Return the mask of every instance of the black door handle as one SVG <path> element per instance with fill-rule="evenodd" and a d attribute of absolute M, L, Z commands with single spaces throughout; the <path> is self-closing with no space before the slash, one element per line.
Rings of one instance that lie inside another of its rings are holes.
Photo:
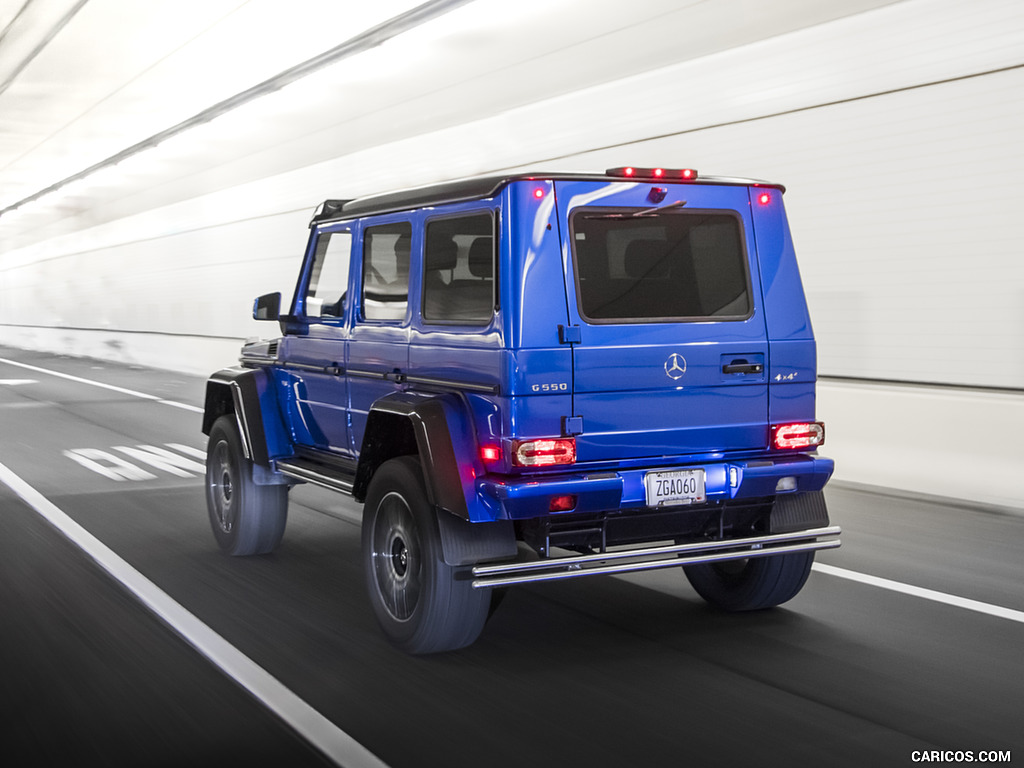
<path fill-rule="evenodd" d="M 722 366 L 723 373 L 728 374 L 738 373 L 743 374 L 752 374 L 761 373 L 765 367 L 760 363 L 749 363 L 744 360 L 735 360 L 731 363 Z"/>

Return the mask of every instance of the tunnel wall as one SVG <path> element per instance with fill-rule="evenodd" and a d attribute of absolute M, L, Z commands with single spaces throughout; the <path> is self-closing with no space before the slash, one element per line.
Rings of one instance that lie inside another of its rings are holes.
<path fill-rule="evenodd" d="M 1019 3 L 914 1 L 896 4 L 728 51 L 559 96 L 201 195 L 150 195 L 153 204 L 101 223 L 84 213 L 74 230 L 2 255 L 0 296 L 0 343 L 203 374 L 234 361 L 241 339 L 274 331 L 249 319 L 253 296 L 278 289 L 290 297 L 310 213 L 319 200 L 504 169 L 596 170 L 623 164 L 693 167 L 708 173 L 765 178 L 788 186 L 785 198 L 818 341 L 820 375 L 819 414 L 829 422 L 828 452 L 837 459 L 837 479 L 1024 509 L 1020 478 L 1024 452 L 1015 437 L 1024 431 L 1024 268 L 1016 193 L 1024 166 L 1019 137 L 1024 136 L 1024 16 Z"/>

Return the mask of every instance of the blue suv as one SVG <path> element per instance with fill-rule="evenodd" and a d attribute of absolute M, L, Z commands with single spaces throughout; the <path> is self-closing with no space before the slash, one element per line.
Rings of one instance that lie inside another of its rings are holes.
<path fill-rule="evenodd" d="M 203 432 L 209 435 L 206 492 L 212 529 L 221 548 L 233 556 L 271 552 L 283 539 L 290 486 L 308 482 L 350 495 L 363 504 L 362 559 L 370 602 L 388 639 L 411 654 L 446 651 L 473 643 L 505 587 L 521 583 L 679 566 L 706 601 L 731 612 L 767 608 L 791 599 L 804 586 L 816 550 L 838 546 L 838 528 L 830 526 L 822 490 L 833 470 L 833 461 L 817 455 L 825 425 L 815 420 L 815 344 L 783 204 L 783 186 L 754 180 L 699 176 L 694 170 L 622 167 L 599 174 L 520 174 L 475 178 L 352 200 L 327 200 L 316 210 L 292 303 L 284 312 L 279 292 L 256 299 L 253 317 L 280 323 L 280 338 L 245 344 L 239 366 L 216 372 L 207 384 Z"/>

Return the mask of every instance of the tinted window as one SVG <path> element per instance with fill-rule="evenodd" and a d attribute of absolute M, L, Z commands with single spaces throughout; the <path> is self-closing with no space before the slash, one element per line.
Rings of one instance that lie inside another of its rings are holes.
<path fill-rule="evenodd" d="M 571 226 L 579 304 L 583 318 L 596 322 L 710 319 L 740 319 L 750 316 L 749 282 L 739 217 L 724 212 L 676 211 L 634 216 L 634 209 L 579 209 L 572 215 Z"/>
<path fill-rule="evenodd" d="M 317 241 L 316 250 L 305 301 L 305 313 L 312 317 L 341 317 L 343 313 L 345 296 L 347 290 L 351 247 L 351 234 L 346 231 L 321 234 Z"/>
<path fill-rule="evenodd" d="M 493 220 L 489 212 L 441 219 L 428 222 L 426 229 L 422 313 L 425 320 L 431 322 L 450 322 L 479 325 L 488 324 L 492 318 L 494 305 L 494 259 L 495 249 Z"/>
<path fill-rule="evenodd" d="M 362 309 L 362 318 L 372 320 L 400 320 L 405 318 L 408 298 L 412 227 L 407 221 L 372 227 L 365 229 L 363 238 Z"/>

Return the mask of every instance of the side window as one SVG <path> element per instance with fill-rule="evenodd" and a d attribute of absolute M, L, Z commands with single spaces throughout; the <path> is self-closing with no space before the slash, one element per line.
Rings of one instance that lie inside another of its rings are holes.
<path fill-rule="evenodd" d="M 347 291 L 352 240 L 351 233 L 347 231 L 331 232 L 319 235 L 305 301 L 306 316 L 329 318 L 338 318 L 343 317 Z"/>
<path fill-rule="evenodd" d="M 401 320 L 405 318 L 408 301 L 409 275 L 412 227 L 407 221 L 391 224 L 369 227 L 364 231 L 362 287 L 362 318 L 369 320 Z"/>
<path fill-rule="evenodd" d="M 426 225 L 422 313 L 424 320 L 430 323 L 456 323 L 474 325 L 487 325 L 492 319 L 495 303 L 494 276 L 495 254 L 494 222 L 490 213 L 485 212 L 433 220 Z"/>

